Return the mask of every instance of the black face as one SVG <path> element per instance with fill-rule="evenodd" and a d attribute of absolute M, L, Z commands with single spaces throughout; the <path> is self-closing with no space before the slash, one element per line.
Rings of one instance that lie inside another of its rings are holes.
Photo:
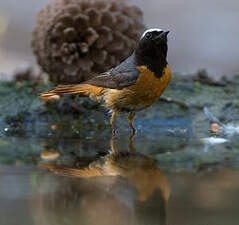
<path fill-rule="evenodd" d="M 155 72 L 156 76 L 159 77 L 162 75 L 163 70 L 167 64 L 166 60 L 168 47 L 167 46 L 167 36 L 169 32 L 170 31 L 164 31 L 157 29 L 150 29 L 143 34 L 138 44 L 137 48 L 135 52 L 136 56 L 136 64 L 139 65 L 144 65 L 148 67 L 151 71 Z"/>
<path fill-rule="evenodd" d="M 153 30 L 145 33 L 139 42 L 139 48 L 144 48 L 145 52 L 147 50 L 151 51 L 152 50 L 158 52 L 158 54 L 162 54 L 166 56 L 165 57 L 167 56 L 167 34 L 170 32 L 168 31 L 157 30 Z"/>

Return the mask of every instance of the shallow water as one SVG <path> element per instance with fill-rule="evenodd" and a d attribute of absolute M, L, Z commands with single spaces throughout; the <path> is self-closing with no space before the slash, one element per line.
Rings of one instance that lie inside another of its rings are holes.
<path fill-rule="evenodd" d="M 72 129 L 56 131 L 52 132 L 46 124 L 39 125 L 39 133 L 31 134 L 26 132 L 25 137 L 17 136 L 1 135 L 0 143 L 0 224 L 42 224 L 47 225 L 72 224 L 90 225 L 145 224 L 175 224 L 180 225 L 223 224 L 237 224 L 239 218 L 238 209 L 239 171 L 237 170 L 239 163 L 238 137 L 228 137 L 228 142 L 216 144 L 202 142 L 201 138 L 211 137 L 210 133 L 204 130 L 194 130 L 193 122 L 190 117 L 182 117 L 173 119 L 154 118 L 154 124 L 147 119 L 136 121 L 137 133 L 133 140 L 129 138 L 129 131 L 123 121 L 119 121 L 120 127 L 116 137 L 112 139 L 109 129 L 85 131 L 79 134 Z"/>
<path fill-rule="evenodd" d="M 160 167 L 172 171 L 180 171 L 184 170 L 197 171 L 206 165 L 212 165 L 215 167 L 223 167 L 238 168 L 239 164 L 238 135 L 227 136 L 223 135 L 214 135 L 210 133 L 208 129 L 209 123 L 206 119 L 202 125 L 194 125 L 198 123 L 189 116 L 167 119 L 156 116 L 151 118 L 140 118 L 135 121 L 137 132 L 134 138 L 134 143 L 136 152 L 153 157 L 156 159 Z M 11 132 L 2 130 L 0 134 L 0 164 L 20 164 L 18 163 L 37 164 L 41 160 L 40 155 L 43 150 L 56 151 L 60 154 L 59 160 L 66 163 L 77 158 L 93 158 L 106 155 L 111 150 L 110 145 L 111 135 L 109 127 L 100 129 L 92 127 L 75 128 L 73 123 L 65 121 L 60 124 L 56 122 L 57 130 L 52 130 L 51 123 L 45 122 L 33 124 L 31 126 L 25 125 L 22 132 L 17 132 L 14 137 Z M 114 140 L 120 152 L 125 152 L 129 151 L 128 142 L 130 132 L 124 119 L 118 120 L 119 128 L 115 140 Z M 211 137 L 220 138 L 217 144 L 211 142 Z M 219 143 L 225 138 L 226 142 Z"/>
<path fill-rule="evenodd" d="M 147 172 L 138 179 L 145 179 L 139 192 L 135 183 L 124 177 L 118 177 L 74 178 L 57 175 L 34 168 L 23 166 L 10 167 L 1 165 L 0 170 L 1 177 L 0 194 L 0 224 L 23 224 L 27 225 L 36 224 L 53 225 L 58 224 L 88 224 L 101 224 L 105 225 L 110 224 L 179 224 L 185 225 L 200 224 L 229 224 L 237 224 L 239 219 L 238 210 L 238 204 L 239 172 L 229 169 L 222 169 L 212 172 L 201 174 L 196 174 L 191 172 L 185 173 L 174 173 L 162 172 L 156 178 L 159 184 L 163 178 L 167 181 L 169 185 L 163 184 L 159 185 L 148 195 L 149 189 L 156 186 L 152 180 L 147 180 Z M 169 193 L 170 188 L 169 201 L 165 200 L 165 193 Z"/>

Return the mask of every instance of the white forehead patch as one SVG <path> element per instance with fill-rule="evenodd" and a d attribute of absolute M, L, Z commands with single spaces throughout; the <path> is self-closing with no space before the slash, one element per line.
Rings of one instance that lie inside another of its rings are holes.
<path fill-rule="evenodd" d="M 140 39 L 142 39 L 145 35 L 145 34 L 149 32 L 158 31 L 159 32 L 164 30 L 157 28 L 152 28 L 147 30 L 142 34 L 142 35 Z"/>

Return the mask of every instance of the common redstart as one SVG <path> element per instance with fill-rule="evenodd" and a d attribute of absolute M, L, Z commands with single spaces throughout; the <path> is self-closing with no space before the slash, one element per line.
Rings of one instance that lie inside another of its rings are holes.
<path fill-rule="evenodd" d="M 155 28 L 146 30 L 142 35 L 133 54 L 120 64 L 106 72 L 100 74 L 85 82 L 78 84 L 57 86 L 56 89 L 47 92 L 41 93 L 41 99 L 47 101 L 59 98 L 59 95 L 64 94 L 82 94 L 88 96 L 92 99 L 101 103 L 112 112 L 110 121 L 113 134 L 115 131 L 115 121 L 119 112 L 125 112 L 129 113 L 128 120 L 128 124 L 131 128 L 134 135 L 135 131 L 133 124 L 136 112 L 144 109 L 150 106 L 157 101 L 170 82 L 171 76 L 170 68 L 167 62 L 167 52 L 168 48 L 167 43 L 167 36 L 170 31 L 164 31 L 161 29 Z"/>

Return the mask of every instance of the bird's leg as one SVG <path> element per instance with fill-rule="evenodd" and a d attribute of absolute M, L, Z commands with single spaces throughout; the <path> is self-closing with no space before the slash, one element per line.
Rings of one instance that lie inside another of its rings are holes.
<path fill-rule="evenodd" d="M 113 111 L 112 116 L 111 114 L 110 122 L 113 136 L 114 134 L 115 136 L 116 128 L 115 123 L 117 115 L 118 115 L 118 111 Z"/>
<path fill-rule="evenodd" d="M 136 131 L 133 125 L 133 123 L 136 113 L 133 111 L 129 113 L 128 120 L 128 124 L 129 126 L 132 130 L 132 138 L 135 134 L 135 130 Z"/>
<path fill-rule="evenodd" d="M 115 135 L 112 134 L 110 142 L 110 147 L 112 152 L 114 156 L 119 156 L 119 152 L 115 144 Z"/>
<path fill-rule="evenodd" d="M 128 144 L 129 150 L 132 152 L 136 152 L 136 149 L 134 143 L 134 134 L 133 134 L 129 137 Z"/>

